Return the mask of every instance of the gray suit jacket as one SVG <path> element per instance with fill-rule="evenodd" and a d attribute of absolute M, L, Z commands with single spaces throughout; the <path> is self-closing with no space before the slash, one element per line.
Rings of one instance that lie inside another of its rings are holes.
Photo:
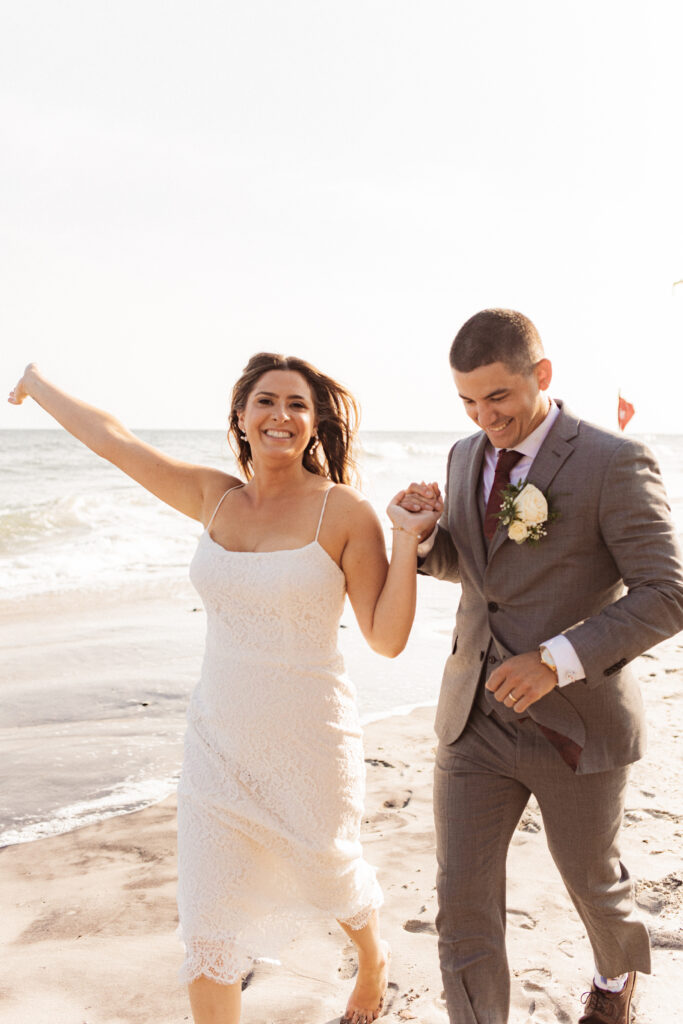
<path fill-rule="evenodd" d="M 449 454 L 446 502 L 433 549 L 420 565 L 420 572 L 462 584 L 451 653 L 446 663 L 436 718 L 436 731 L 442 742 L 452 743 L 463 730 L 471 710 L 483 668 L 485 678 L 504 658 L 531 650 L 558 633 L 568 636 L 586 671 L 586 679 L 558 688 L 531 706 L 527 713 L 536 721 L 574 739 L 583 749 L 577 773 L 591 773 L 630 763 L 643 755 L 645 735 L 641 693 L 628 663 L 655 644 L 683 629 L 683 564 L 658 466 L 650 451 L 640 443 L 578 420 L 559 402 L 561 410 L 526 478 L 548 495 L 552 509 L 559 513 L 538 545 L 515 544 L 500 527 L 486 552 L 477 497 L 487 436 L 482 431 L 456 443 Z"/>

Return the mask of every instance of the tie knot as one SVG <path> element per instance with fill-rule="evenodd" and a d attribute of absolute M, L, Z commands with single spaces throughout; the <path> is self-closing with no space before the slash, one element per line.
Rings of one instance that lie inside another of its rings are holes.
<path fill-rule="evenodd" d="M 498 454 L 496 468 L 496 472 L 502 472 L 509 476 L 511 470 L 523 456 L 523 454 L 515 450 L 501 449 Z"/>

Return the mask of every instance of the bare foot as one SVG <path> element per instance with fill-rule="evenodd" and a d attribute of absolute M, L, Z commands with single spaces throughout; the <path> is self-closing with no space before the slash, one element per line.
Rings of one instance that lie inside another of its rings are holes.
<path fill-rule="evenodd" d="M 348 1001 L 344 1017 L 340 1020 L 340 1024 L 370 1024 L 381 1015 L 387 990 L 391 950 L 387 941 L 379 940 L 379 960 L 370 960 L 360 955 L 355 987 Z"/>

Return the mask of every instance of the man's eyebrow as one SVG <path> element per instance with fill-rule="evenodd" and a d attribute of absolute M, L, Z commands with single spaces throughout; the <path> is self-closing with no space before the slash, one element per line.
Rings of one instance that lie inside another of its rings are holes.
<path fill-rule="evenodd" d="M 502 387 L 493 391 L 484 397 L 486 399 L 492 399 L 500 396 L 508 392 L 509 388 Z M 460 392 L 458 392 L 460 398 L 465 401 L 473 401 L 469 396 L 464 395 Z"/>

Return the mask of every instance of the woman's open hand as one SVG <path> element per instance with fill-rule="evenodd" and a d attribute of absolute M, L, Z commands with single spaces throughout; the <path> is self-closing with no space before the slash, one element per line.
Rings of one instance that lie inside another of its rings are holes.
<path fill-rule="evenodd" d="M 9 393 L 8 398 L 8 403 L 16 405 L 21 405 L 26 398 L 29 397 L 28 384 L 29 377 L 35 372 L 37 368 L 35 363 L 29 363 L 26 367 L 22 376 L 14 387 Z"/>

